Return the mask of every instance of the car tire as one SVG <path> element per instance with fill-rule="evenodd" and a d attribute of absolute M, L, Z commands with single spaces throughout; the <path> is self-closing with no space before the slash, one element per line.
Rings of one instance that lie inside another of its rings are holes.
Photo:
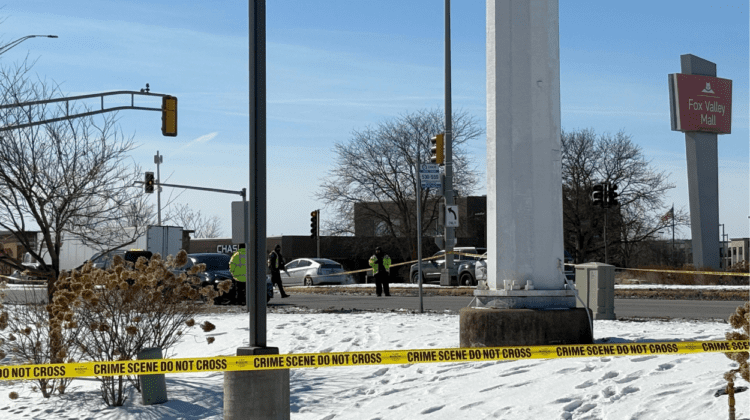
<path fill-rule="evenodd" d="M 312 278 L 308 277 L 304 279 L 304 285 L 307 286 L 314 286 Z"/>
<path fill-rule="evenodd" d="M 412 274 L 411 279 L 411 283 L 414 284 L 418 284 L 419 282 L 419 273 L 420 272 L 416 271 Z M 423 278 L 423 284 L 424 282 L 424 276 Z"/>
<path fill-rule="evenodd" d="M 462 274 L 461 273 L 459 285 L 463 286 L 472 286 L 476 285 L 475 280 L 471 274 L 467 272 Z"/>

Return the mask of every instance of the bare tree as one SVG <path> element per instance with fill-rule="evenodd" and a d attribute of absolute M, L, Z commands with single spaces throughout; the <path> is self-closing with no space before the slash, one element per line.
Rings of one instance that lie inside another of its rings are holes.
<path fill-rule="evenodd" d="M 355 205 L 357 210 L 356 219 L 373 221 L 378 225 L 379 235 L 389 238 L 397 245 L 402 256 L 409 256 L 416 252 L 416 190 L 418 173 L 416 169 L 417 151 L 419 146 L 422 163 L 429 163 L 431 137 L 445 131 L 444 111 L 437 109 L 413 112 L 381 123 L 376 127 L 352 132 L 352 138 L 346 143 L 337 143 L 334 148 L 336 162 L 328 177 L 323 183 L 317 197 L 334 210 L 334 216 L 323 224 L 331 235 L 354 235 Z M 465 150 L 466 143 L 478 138 L 483 132 L 474 118 L 462 111 L 453 114 L 453 156 L 454 190 L 458 196 L 468 196 L 476 186 L 477 174 Z M 430 225 L 438 218 L 438 200 L 434 190 L 422 190 L 419 195 L 422 206 L 422 234 L 426 233 Z"/>
<path fill-rule="evenodd" d="M 174 223 L 186 229 L 195 231 L 194 238 L 217 238 L 221 236 L 223 232 L 220 218 L 215 215 L 210 217 L 202 215 L 200 211 L 193 211 L 188 204 L 174 204 L 172 208 L 165 215 L 164 221 Z"/>
<path fill-rule="evenodd" d="M 50 279 L 48 285 L 50 297 L 54 291 L 54 284 L 60 273 L 60 255 L 64 242 L 75 237 L 86 244 L 104 251 L 114 249 L 132 243 L 145 232 L 145 227 L 150 223 L 152 210 L 134 183 L 140 172 L 139 167 L 126 165 L 129 152 L 135 148 L 132 139 L 124 138 L 112 113 L 99 118 L 88 117 L 0 132 L 0 229 L 9 231 L 15 238 L 40 264 L 39 271 Z M 30 77 L 30 66 L 25 62 L 21 65 L 0 68 L 0 97 L 4 106 L 53 98 L 62 96 L 56 84 Z M 0 125 L 9 126 L 63 116 L 67 111 L 63 105 L 40 105 L 6 108 L 0 112 Z M 24 269 L 19 258 L 0 255 L 0 261 L 20 269 Z M 38 237 L 28 232 L 39 232 Z"/>
<path fill-rule="evenodd" d="M 606 133 L 598 136 L 591 128 L 572 132 L 562 132 L 563 209 L 564 213 L 565 248 L 572 253 L 576 262 L 581 262 L 596 258 L 602 260 L 605 245 L 602 232 L 607 211 L 607 246 L 614 260 L 627 267 L 632 262 L 643 241 L 653 240 L 659 230 L 671 225 L 672 221 L 662 217 L 670 209 L 663 203 L 663 195 L 675 185 L 668 182 L 668 176 L 663 172 L 655 171 L 643 155 L 641 148 L 633 143 L 630 136 L 621 131 L 613 135 Z M 591 196 L 594 184 L 608 182 L 618 185 L 619 206 L 605 209 L 593 205 Z M 683 210 L 675 209 L 675 225 L 686 225 L 688 218 Z"/>

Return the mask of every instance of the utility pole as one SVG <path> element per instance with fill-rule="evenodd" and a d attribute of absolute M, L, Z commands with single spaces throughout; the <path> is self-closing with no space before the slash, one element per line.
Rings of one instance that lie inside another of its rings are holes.
<path fill-rule="evenodd" d="M 157 186 L 157 207 L 158 225 L 160 226 L 162 225 L 161 212 L 161 207 L 160 194 L 162 190 L 160 184 L 160 165 L 163 161 L 163 156 L 159 154 L 159 152 L 157 149 L 157 153 L 154 157 L 154 162 L 157 166 L 157 176 L 156 180 Z"/>
<path fill-rule="evenodd" d="M 444 200 L 445 206 L 454 206 L 453 185 L 452 150 L 452 128 L 451 85 L 451 54 L 450 31 L 450 0 L 445 0 L 445 114 L 445 173 Z M 454 256 L 452 253 L 454 245 L 455 235 L 455 228 L 446 226 L 444 227 L 445 257 L 445 266 L 441 273 L 440 282 L 441 286 L 448 286 L 452 285 L 452 274 L 454 267 Z"/>

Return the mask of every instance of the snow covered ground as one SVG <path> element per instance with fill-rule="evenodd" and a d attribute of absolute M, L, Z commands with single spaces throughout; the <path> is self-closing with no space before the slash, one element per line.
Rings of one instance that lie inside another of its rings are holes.
<path fill-rule="evenodd" d="M 324 368 L 291 370 L 291 407 L 292 419 L 526 419 L 660 419 L 727 419 L 727 396 L 714 397 L 715 391 L 726 385 L 721 376 L 735 364 L 721 354 L 599 358 Z M 459 320 L 457 315 L 398 313 L 268 313 L 268 344 L 279 347 L 282 353 L 297 353 L 457 347 L 459 340 Z M 91 378 L 74 381 L 66 395 L 45 400 L 37 393 L 32 393 L 29 382 L 0 383 L 0 414 L 1 418 L 88 419 L 221 419 L 223 409 L 222 391 L 223 372 L 167 375 L 167 384 L 170 401 L 162 405 L 142 406 L 139 396 L 132 391 L 124 407 L 106 408 L 99 395 L 98 383 Z M 723 340 L 730 326 L 721 322 L 657 321 L 641 322 L 595 321 L 596 342 L 699 340 Z M 234 355 L 236 348 L 247 344 L 248 318 L 244 313 L 205 316 L 218 327 L 210 334 L 217 340 L 209 346 L 203 333 L 196 328 L 175 350 L 173 357 Z M 737 419 L 750 418 L 750 392 L 736 394 Z M 7 395 L 13 390 L 21 397 L 12 401 Z M 740 379 L 736 385 L 747 385 Z"/>

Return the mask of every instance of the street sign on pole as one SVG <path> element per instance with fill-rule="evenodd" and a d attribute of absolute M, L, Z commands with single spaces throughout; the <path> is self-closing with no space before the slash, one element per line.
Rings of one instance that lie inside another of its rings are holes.
<path fill-rule="evenodd" d="M 440 174 L 440 165 L 436 164 L 422 164 L 420 168 L 420 177 L 421 185 L 422 189 L 434 188 L 441 189 L 442 187 L 441 179 Z"/>
<path fill-rule="evenodd" d="M 445 227 L 459 227 L 458 216 L 458 205 L 446 205 L 445 220 Z"/>

